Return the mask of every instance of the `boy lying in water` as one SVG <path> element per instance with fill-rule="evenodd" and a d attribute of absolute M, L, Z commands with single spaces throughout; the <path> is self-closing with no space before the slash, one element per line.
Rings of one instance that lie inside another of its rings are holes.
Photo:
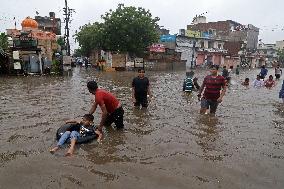
<path fill-rule="evenodd" d="M 75 145 L 77 140 L 81 138 L 80 137 L 84 136 L 87 134 L 91 134 L 95 132 L 97 134 L 98 134 L 97 131 L 94 130 L 93 124 L 94 116 L 90 114 L 85 114 L 82 119 L 81 121 L 74 120 L 70 120 L 66 121 L 66 124 L 73 124 L 60 138 L 58 142 L 56 147 L 52 148 L 49 153 L 53 153 L 56 152 L 69 138 L 71 142 L 70 147 L 67 152 L 65 156 L 69 156 L 73 154 Z"/>

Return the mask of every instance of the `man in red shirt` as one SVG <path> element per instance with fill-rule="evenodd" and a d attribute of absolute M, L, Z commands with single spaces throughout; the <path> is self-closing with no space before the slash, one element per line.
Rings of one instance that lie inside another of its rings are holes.
<path fill-rule="evenodd" d="M 99 132 L 99 136 L 98 141 L 102 141 L 103 135 L 102 130 L 103 126 L 109 126 L 114 122 L 116 126 L 117 129 L 121 129 L 124 127 L 123 120 L 124 111 L 120 103 L 114 95 L 102 89 L 99 89 L 97 83 L 94 81 L 89 81 L 87 84 L 88 89 L 91 94 L 95 95 L 95 100 L 89 112 L 89 114 L 93 114 L 96 110 L 97 106 L 99 105 L 102 111 L 102 117 L 98 128 L 97 129 Z"/>
<path fill-rule="evenodd" d="M 200 89 L 200 91 L 198 95 L 199 100 L 200 100 L 202 92 L 204 91 L 203 96 L 201 100 L 201 107 L 200 112 L 201 114 L 205 114 L 207 109 L 210 109 L 210 114 L 215 115 L 215 113 L 217 109 L 218 104 L 221 103 L 226 91 L 226 81 L 224 77 L 219 75 L 218 74 L 218 70 L 219 66 L 215 65 L 213 65 L 210 70 L 211 74 L 211 75 L 206 76 Z"/>

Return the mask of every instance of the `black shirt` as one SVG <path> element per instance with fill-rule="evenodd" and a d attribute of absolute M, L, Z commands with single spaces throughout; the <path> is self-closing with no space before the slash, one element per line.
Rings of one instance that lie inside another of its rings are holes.
<path fill-rule="evenodd" d="M 134 87 L 135 93 L 137 95 L 147 95 L 148 88 L 149 86 L 149 81 L 147 77 L 139 78 L 141 77 L 138 77 L 134 78 L 132 83 L 132 87 Z"/>
<path fill-rule="evenodd" d="M 81 125 L 77 123 L 78 124 L 71 124 L 71 126 L 66 130 L 71 132 L 74 131 L 80 132 Z"/>
<path fill-rule="evenodd" d="M 72 132 L 72 131 L 76 131 L 80 133 L 81 133 L 82 136 L 92 135 L 94 134 L 94 130 L 92 126 L 87 127 L 82 125 L 78 123 L 76 124 L 71 124 L 71 126 L 66 130 Z"/>

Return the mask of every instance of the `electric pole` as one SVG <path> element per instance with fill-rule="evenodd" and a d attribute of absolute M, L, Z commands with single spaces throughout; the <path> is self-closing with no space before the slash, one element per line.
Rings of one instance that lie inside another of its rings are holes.
<path fill-rule="evenodd" d="M 64 14 L 62 14 L 66 17 L 64 18 L 65 24 L 65 30 L 64 41 L 66 46 L 67 54 L 69 57 L 70 55 L 70 48 L 69 35 L 70 31 L 69 33 L 70 28 L 69 30 L 69 25 L 71 22 L 70 17 L 71 17 L 73 12 L 75 12 L 75 10 L 68 7 L 67 0 L 65 0 L 65 7 L 63 8 Z"/>

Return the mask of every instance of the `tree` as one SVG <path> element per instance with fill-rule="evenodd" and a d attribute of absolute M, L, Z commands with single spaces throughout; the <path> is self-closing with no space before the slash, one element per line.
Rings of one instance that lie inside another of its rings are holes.
<path fill-rule="evenodd" d="M 74 52 L 73 56 L 76 57 L 81 57 L 83 55 L 82 50 L 81 48 L 77 48 L 79 49 L 75 49 Z"/>
<path fill-rule="evenodd" d="M 156 29 L 158 26 L 157 22 L 160 20 L 157 17 L 153 19 L 151 13 L 143 8 L 130 7 L 126 7 L 122 4 L 119 4 L 117 9 L 114 11 L 111 10 L 102 17 L 105 22 L 105 46 L 110 50 L 126 52 L 134 53 L 135 54 L 139 54 L 145 51 L 145 49 L 153 43 L 158 41 L 159 34 Z"/>
<path fill-rule="evenodd" d="M 89 55 L 92 50 L 95 49 L 105 49 L 104 46 L 104 24 L 96 22 L 92 24 L 87 24 L 81 27 L 80 28 L 80 32 L 79 32 L 75 35 L 76 39 L 79 43 L 80 48 L 83 55 Z"/>
<path fill-rule="evenodd" d="M 150 46 L 153 43 L 157 42 L 159 37 L 158 30 L 157 32 L 159 17 L 152 18 L 150 11 L 140 7 L 138 8 L 130 6 L 131 7 L 126 7 L 120 3 L 115 11 L 111 10 L 100 17 L 104 20 L 102 23 L 87 24 L 80 28 L 82 30 L 76 34 L 76 40 L 78 40 L 80 46 L 83 53 L 89 53 L 93 49 L 101 49 L 115 51 L 127 52 L 138 55 L 144 52 L 146 48 Z"/>
<path fill-rule="evenodd" d="M 4 33 L 0 33 L 0 48 L 5 49 L 9 48 L 8 47 L 8 36 L 3 32 Z"/>
<path fill-rule="evenodd" d="M 57 40 L 57 44 L 62 47 L 60 48 L 62 49 L 66 49 L 65 42 L 64 43 L 64 38 L 63 37 L 59 37 Z"/>
<path fill-rule="evenodd" d="M 282 64 L 284 63 L 284 49 L 278 49 L 277 52 L 279 62 Z"/>

